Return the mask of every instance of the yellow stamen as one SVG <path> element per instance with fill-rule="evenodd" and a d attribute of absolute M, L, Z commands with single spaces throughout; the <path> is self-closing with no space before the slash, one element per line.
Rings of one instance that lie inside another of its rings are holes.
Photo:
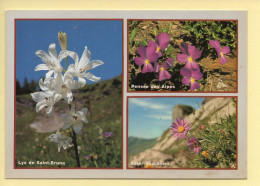
<path fill-rule="evenodd" d="M 178 133 L 182 133 L 185 129 L 183 126 L 179 126 L 178 129 Z"/>
<path fill-rule="evenodd" d="M 191 84 L 192 83 L 196 82 L 195 81 L 195 80 L 192 76 L 190 79 Z"/>
<path fill-rule="evenodd" d="M 193 61 L 192 57 L 189 57 L 188 60 L 188 62 L 192 62 Z"/>
<path fill-rule="evenodd" d="M 162 67 L 161 66 L 160 71 L 164 71 L 164 67 Z"/>
<path fill-rule="evenodd" d="M 220 56 L 223 57 L 223 53 L 221 52 L 220 51 Z"/>
<path fill-rule="evenodd" d="M 160 51 L 160 47 L 158 45 L 157 48 L 156 52 L 159 52 Z"/>
<path fill-rule="evenodd" d="M 145 60 L 145 64 L 149 64 L 150 61 L 147 59 Z"/>
<path fill-rule="evenodd" d="M 80 72 L 84 72 L 87 71 L 89 66 L 87 65 L 84 69 L 80 69 Z"/>

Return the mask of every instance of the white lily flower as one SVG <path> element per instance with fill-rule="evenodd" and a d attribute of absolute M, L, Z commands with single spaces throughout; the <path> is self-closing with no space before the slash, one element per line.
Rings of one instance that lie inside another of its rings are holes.
<path fill-rule="evenodd" d="M 75 133 L 80 134 L 83 127 L 83 123 L 88 123 L 86 116 L 88 109 L 86 108 L 84 108 L 80 111 L 78 111 L 76 112 L 74 107 L 72 107 L 70 113 L 67 114 L 63 116 L 64 122 L 63 130 L 67 129 L 72 126 L 73 129 Z"/>
<path fill-rule="evenodd" d="M 45 107 L 47 107 L 46 112 L 48 114 L 50 114 L 55 103 L 59 101 L 59 98 L 56 96 L 55 95 L 54 91 L 50 90 L 48 86 L 45 85 L 42 79 L 40 79 L 39 84 L 40 88 L 44 91 L 39 92 L 31 93 L 31 95 L 34 101 L 37 102 L 36 107 L 36 112 L 38 112 Z"/>
<path fill-rule="evenodd" d="M 48 114 L 50 114 L 52 111 L 52 109 L 55 103 L 54 98 L 54 97 L 51 91 L 50 92 L 46 93 L 48 92 L 39 92 L 31 93 L 31 95 L 34 101 L 37 102 L 36 107 L 36 112 L 38 112 L 45 107 L 47 107 L 46 112 Z"/>
<path fill-rule="evenodd" d="M 57 143 L 58 143 L 58 151 L 59 153 L 62 146 L 64 150 L 65 149 L 66 149 L 73 146 L 72 144 L 72 140 L 71 138 L 60 133 L 59 129 L 56 133 L 57 134 L 53 134 L 49 136 L 50 141 Z"/>
<path fill-rule="evenodd" d="M 54 89 L 56 94 L 59 94 L 61 97 L 62 98 L 68 102 L 68 104 L 72 104 L 71 103 L 73 99 L 72 89 L 75 89 L 79 87 L 79 86 L 77 82 L 70 77 L 72 76 L 67 75 L 67 73 L 64 74 L 64 76 L 60 73 L 54 78 L 53 83 L 53 85 L 52 85 Z"/>
<path fill-rule="evenodd" d="M 73 59 L 75 62 L 75 64 L 73 64 L 69 65 L 67 73 L 68 72 L 71 76 L 76 77 L 78 77 L 78 81 L 79 81 L 81 87 L 85 85 L 86 83 L 86 82 L 85 78 L 95 82 L 100 80 L 102 78 L 96 76 L 89 72 L 85 72 L 87 71 L 103 64 L 104 64 L 104 62 L 100 60 L 94 60 L 90 61 L 91 55 L 90 51 L 88 50 L 87 46 L 86 46 L 84 51 L 80 60 L 79 59 L 78 55 L 74 52 L 70 51 L 66 51 L 67 55 L 68 55 L 73 58 Z"/>
<path fill-rule="evenodd" d="M 59 54 L 59 56 L 57 56 L 56 46 L 55 43 L 49 45 L 49 55 L 44 51 L 40 50 L 36 51 L 36 55 L 41 58 L 41 59 L 44 63 L 45 64 L 40 64 L 35 67 L 35 71 L 46 70 L 50 71 L 46 73 L 46 77 L 51 77 L 54 72 L 54 74 L 55 76 L 57 72 L 62 72 L 63 70 L 63 69 L 60 63 L 62 60 L 63 59 L 68 56 L 66 52 L 65 51 L 61 51 Z"/>

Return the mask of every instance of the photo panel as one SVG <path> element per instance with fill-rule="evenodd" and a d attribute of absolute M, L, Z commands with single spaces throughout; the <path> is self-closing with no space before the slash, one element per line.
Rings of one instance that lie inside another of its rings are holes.
<path fill-rule="evenodd" d="M 15 91 L 15 95 L 14 164 L 14 169 L 37 168 L 94 168 L 121 169 L 123 165 L 122 106 L 122 78 L 123 44 L 123 20 L 117 19 L 106 20 L 90 19 L 75 20 L 71 19 L 66 20 L 52 19 L 16 19 L 15 24 Z"/>
<path fill-rule="evenodd" d="M 236 93 L 238 89 L 238 20 L 194 20 L 190 19 L 186 20 L 162 19 L 128 19 L 127 23 L 128 35 L 128 92 L 186 92 L 193 93 L 200 92 L 204 93 L 221 92 L 229 92 Z"/>
<path fill-rule="evenodd" d="M 237 170 L 237 141 L 238 137 L 237 128 L 237 97 L 153 97 L 149 96 L 143 97 L 138 97 L 130 96 L 127 100 L 128 105 L 127 144 L 127 169 L 188 169 Z"/>

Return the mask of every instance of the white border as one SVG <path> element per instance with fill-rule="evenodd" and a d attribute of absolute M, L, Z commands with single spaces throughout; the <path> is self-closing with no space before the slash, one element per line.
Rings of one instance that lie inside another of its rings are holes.
<path fill-rule="evenodd" d="M 247 11 L 131 11 L 99 11 L 95 10 L 91 11 L 38 11 L 7 11 L 6 15 L 6 103 L 5 107 L 6 116 L 6 129 L 5 134 L 6 138 L 5 163 L 5 177 L 8 178 L 138 178 L 161 179 L 245 179 L 247 174 L 247 139 L 246 135 L 247 125 L 247 93 Z M 90 169 L 13 169 L 14 119 L 14 39 L 14 19 L 21 19 L 46 18 L 57 19 L 62 18 L 73 19 L 88 18 L 111 19 L 124 19 L 124 80 L 123 125 L 124 129 L 123 131 L 124 147 L 123 151 L 124 169 L 120 170 L 114 170 L 110 169 L 106 170 Z M 177 169 L 169 170 L 146 170 L 126 169 L 126 96 L 238 96 L 238 170 L 175 170 Z M 238 20 L 238 93 L 159 93 L 127 93 L 127 33 L 127 19 L 229 19 L 234 19 Z"/>

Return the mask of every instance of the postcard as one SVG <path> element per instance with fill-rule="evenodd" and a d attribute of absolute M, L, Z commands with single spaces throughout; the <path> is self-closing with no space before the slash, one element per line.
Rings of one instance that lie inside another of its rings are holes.
<path fill-rule="evenodd" d="M 247 11 L 216 11 L 61 11 L 13 11 L 6 11 L 6 163 L 5 178 L 104 178 L 147 179 L 241 179 L 246 178 L 246 134 L 247 82 Z"/>

